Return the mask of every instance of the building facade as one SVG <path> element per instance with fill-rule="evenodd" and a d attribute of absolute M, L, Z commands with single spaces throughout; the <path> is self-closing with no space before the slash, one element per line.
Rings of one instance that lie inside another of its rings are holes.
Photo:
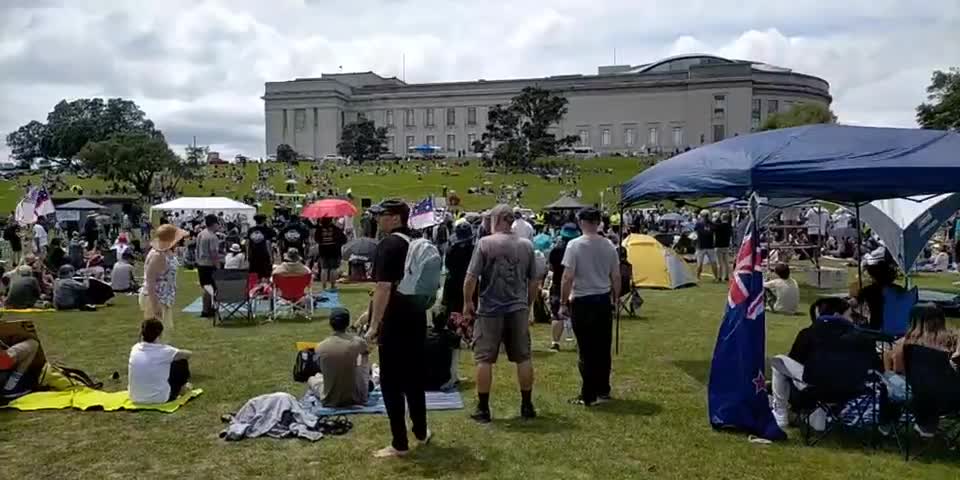
<path fill-rule="evenodd" d="M 579 136 L 579 144 L 601 153 L 626 152 L 645 150 L 672 151 L 705 144 L 757 130 L 770 115 L 787 110 L 797 103 L 812 102 L 830 106 L 829 84 L 824 79 L 765 64 L 706 55 L 685 55 L 638 66 L 620 65 L 599 67 L 596 75 L 566 75 L 528 79 L 408 84 L 396 78 L 385 78 L 371 72 L 335 74 L 264 84 L 266 154 L 275 154 L 278 145 L 287 143 L 302 155 L 316 157 L 335 153 L 343 126 L 364 117 L 388 129 L 387 150 L 402 155 L 411 145 L 434 144 L 449 152 L 471 149 L 472 142 L 481 138 L 486 126 L 488 108 L 507 103 L 526 86 L 539 86 L 568 98 L 568 113 L 554 129 L 554 134 Z"/>

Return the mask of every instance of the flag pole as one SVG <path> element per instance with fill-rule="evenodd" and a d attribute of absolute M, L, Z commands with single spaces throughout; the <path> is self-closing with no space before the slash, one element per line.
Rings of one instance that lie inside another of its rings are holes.
<path fill-rule="evenodd" d="M 614 306 L 616 314 L 615 345 L 615 354 L 619 356 L 620 350 L 620 339 L 621 317 L 621 309 L 619 303 L 619 298 L 614 299 Z M 622 192 L 621 197 L 618 202 L 620 223 L 620 231 L 619 237 L 621 244 L 616 246 L 618 250 L 618 257 L 619 255 L 619 248 L 622 248 L 623 236 L 624 228 L 623 213 L 624 207 L 622 199 Z M 629 279 L 631 286 L 632 288 L 632 279 Z M 625 292 L 620 292 L 621 298 Z"/>

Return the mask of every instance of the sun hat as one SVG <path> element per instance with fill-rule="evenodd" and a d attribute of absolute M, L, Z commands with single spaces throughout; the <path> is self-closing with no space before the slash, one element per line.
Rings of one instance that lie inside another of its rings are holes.
<path fill-rule="evenodd" d="M 161 251 L 167 251 L 188 235 L 187 231 L 176 227 L 171 224 L 163 224 L 156 231 L 154 239 L 151 242 L 151 247 L 156 250 Z"/>
<path fill-rule="evenodd" d="M 241 252 L 241 248 L 239 244 L 235 243 L 231 245 L 230 250 L 231 252 L 235 253 L 239 253 Z"/>
<path fill-rule="evenodd" d="M 577 225 L 573 223 L 566 223 L 561 227 L 560 232 L 560 236 L 565 239 L 574 239 L 580 236 L 580 231 Z"/>

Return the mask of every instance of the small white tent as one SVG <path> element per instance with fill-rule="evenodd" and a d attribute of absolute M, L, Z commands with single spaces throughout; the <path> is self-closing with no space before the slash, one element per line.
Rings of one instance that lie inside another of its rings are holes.
<path fill-rule="evenodd" d="M 218 214 L 222 212 L 226 218 L 231 218 L 237 215 L 244 215 L 249 224 L 254 224 L 253 217 L 256 213 L 256 207 L 252 206 L 224 197 L 181 197 L 174 200 L 160 204 L 151 207 L 151 218 L 154 210 L 158 210 L 176 212 L 183 212 L 189 214 L 200 211 L 206 214 Z"/>

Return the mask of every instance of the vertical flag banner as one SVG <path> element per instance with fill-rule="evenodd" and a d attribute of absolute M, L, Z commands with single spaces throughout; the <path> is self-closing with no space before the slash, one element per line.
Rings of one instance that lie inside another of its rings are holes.
<path fill-rule="evenodd" d="M 764 295 L 759 246 L 758 231 L 755 219 L 751 219 L 737 255 L 733 275 L 730 280 L 725 314 L 719 331 L 711 366 L 708 389 L 708 406 L 710 423 L 714 428 L 741 430 L 769 440 L 782 440 L 787 436 L 776 424 L 769 405 L 765 374 L 765 328 Z"/>

